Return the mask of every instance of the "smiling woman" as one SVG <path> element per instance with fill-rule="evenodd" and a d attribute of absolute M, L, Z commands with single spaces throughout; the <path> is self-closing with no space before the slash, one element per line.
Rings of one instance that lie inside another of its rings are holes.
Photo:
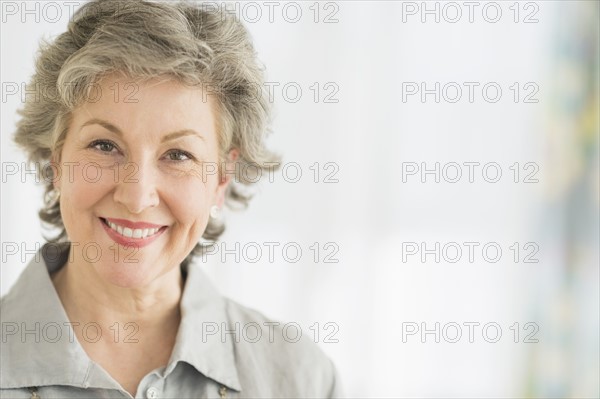
<path fill-rule="evenodd" d="M 100 275 L 110 286 L 99 289 L 102 293 L 112 298 L 117 297 L 109 291 L 111 286 L 132 288 L 144 287 L 161 277 L 171 282 L 166 287 L 176 286 L 180 275 L 178 267 L 199 241 L 208 223 L 211 206 L 222 207 L 230 175 L 221 179 L 215 174 L 209 175 L 203 171 L 207 164 L 219 164 L 219 147 L 216 123 L 211 99 L 203 101 L 203 90 L 186 87 L 170 79 L 156 79 L 137 83 L 136 103 L 116 103 L 112 96 L 101 96 L 95 103 L 84 102 L 72 113 L 71 120 L 61 151 L 55 155 L 55 162 L 62 171 L 70 164 L 72 177 L 64 174 L 54 180 L 54 186 L 61 194 L 61 217 L 71 241 L 82 243 L 81 249 L 88 243 L 96 243 L 102 252 L 112 255 L 102 257 L 88 268 L 74 266 L 74 270 Z M 100 92 L 109 92 L 110 87 L 128 84 L 128 78 L 119 78 L 113 74 L 105 77 L 99 84 Z M 86 264 L 85 254 L 72 248 L 72 264 Z M 238 159 L 239 150 L 229 149 L 229 160 Z M 125 259 L 137 261 L 134 268 L 125 268 Z M 111 256 L 122 247 L 122 256 Z"/>
<path fill-rule="evenodd" d="M 151 397 L 328 397 L 340 395 L 332 362 L 312 343 L 304 339 L 271 339 L 289 334 L 264 316 L 218 294 L 192 259 L 224 232 L 217 213 L 226 202 L 246 204 L 250 197 L 240 187 L 252 183 L 228 172 L 240 164 L 264 168 L 277 159 L 263 145 L 269 122 L 269 104 L 260 90 L 264 78 L 246 29 L 234 17 L 191 3 L 177 4 L 129 0 L 88 2 L 73 16 L 67 31 L 41 49 L 31 85 L 53 94 L 25 104 L 15 138 L 49 180 L 41 219 L 63 231 L 41 250 L 0 303 L 3 319 L 0 390 L 2 397 Z M 4 329 L 4 320 L 21 329 L 41 328 L 43 340 Z"/>

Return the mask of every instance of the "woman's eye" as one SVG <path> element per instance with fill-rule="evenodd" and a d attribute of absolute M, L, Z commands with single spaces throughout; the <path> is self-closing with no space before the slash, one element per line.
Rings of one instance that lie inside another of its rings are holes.
<path fill-rule="evenodd" d="M 97 140 L 93 142 L 90 145 L 91 148 L 94 148 L 102 152 L 106 152 L 109 153 L 113 151 L 113 150 L 117 148 L 116 145 L 109 141 L 103 140 Z"/>
<path fill-rule="evenodd" d="M 179 150 L 172 150 L 167 154 L 167 158 L 171 161 L 184 161 L 193 159 L 193 158 L 189 153 Z"/>

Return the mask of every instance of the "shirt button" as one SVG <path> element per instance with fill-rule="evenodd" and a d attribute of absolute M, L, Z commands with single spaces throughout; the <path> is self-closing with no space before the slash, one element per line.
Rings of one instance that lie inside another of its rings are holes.
<path fill-rule="evenodd" d="M 159 391 L 158 389 L 154 387 L 150 387 L 146 392 L 146 397 L 149 399 L 157 399 L 159 396 Z"/>

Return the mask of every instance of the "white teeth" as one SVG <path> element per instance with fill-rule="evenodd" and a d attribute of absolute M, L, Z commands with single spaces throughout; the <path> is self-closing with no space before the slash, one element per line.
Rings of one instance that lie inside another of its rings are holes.
<path fill-rule="evenodd" d="M 145 238 L 153 235 L 157 233 L 160 228 L 134 229 L 123 227 L 109 221 L 107 222 L 110 228 L 116 231 L 120 234 L 128 238 Z"/>

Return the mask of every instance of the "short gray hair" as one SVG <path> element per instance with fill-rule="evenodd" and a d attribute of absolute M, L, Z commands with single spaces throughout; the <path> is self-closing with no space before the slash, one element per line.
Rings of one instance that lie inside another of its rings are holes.
<path fill-rule="evenodd" d="M 258 60 L 248 31 L 236 17 L 226 12 L 191 1 L 174 3 L 139 0 L 94 0 L 79 8 L 69 22 L 67 30 L 51 42 L 42 42 L 36 62 L 36 69 L 28 88 L 45 94 L 36 97 L 36 101 L 27 101 L 19 112 L 22 117 L 17 124 L 15 142 L 27 152 L 29 161 L 37 165 L 38 171 L 47 181 L 44 205 L 39 214 L 43 222 L 63 230 L 58 236 L 49 240 L 55 242 L 66 241 L 66 234 L 58 202 L 52 200 L 53 168 L 46 168 L 53 154 L 60 154 L 71 119 L 72 111 L 86 99 L 92 86 L 105 76 L 116 71 L 136 80 L 167 76 L 185 84 L 213 88 L 212 94 L 216 95 L 220 167 L 230 149 L 236 148 L 240 153 L 236 170 L 247 168 L 273 169 L 280 158 L 265 148 L 265 137 L 270 131 L 271 109 L 264 83 L 264 67 Z M 237 174 L 226 191 L 226 204 L 246 207 L 251 196 L 247 189 L 256 179 L 250 180 L 242 174 Z M 211 219 L 203 235 L 204 241 L 215 242 L 224 230 L 224 224 Z M 202 254 L 206 246 L 199 243 L 183 262 L 187 265 L 194 255 Z"/>

